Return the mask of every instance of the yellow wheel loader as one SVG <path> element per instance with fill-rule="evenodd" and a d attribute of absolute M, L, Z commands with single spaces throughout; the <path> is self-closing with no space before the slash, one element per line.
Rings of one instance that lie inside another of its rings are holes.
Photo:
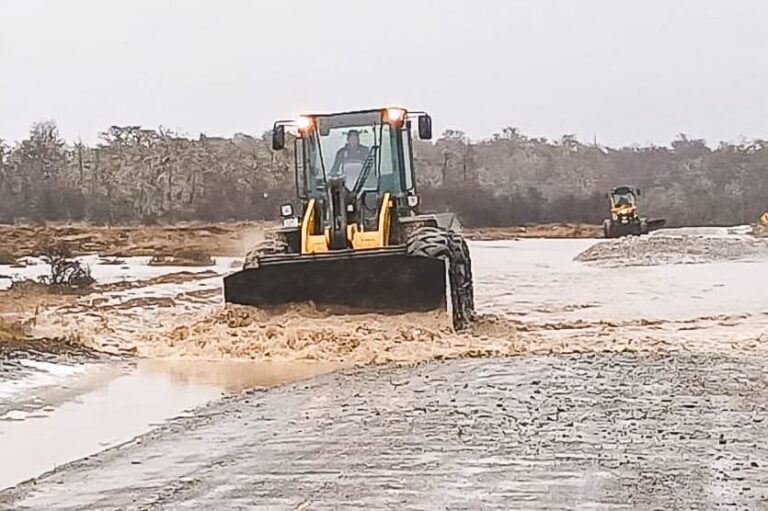
<path fill-rule="evenodd" d="M 768 212 L 765 212 L 759 219 L 757 224 L 753 226 L 753 234 L 757 236 L 764 237 L 768 237 Z"/>
<path fill-rule="evenodd" d="M 267 233 L 265 240 L 248 253 L 242 270 L 224 277 L 225 302 L 265 307 L 290 303 L 309 302 L 350 311 L 398 312 L 449 309 L 455 329 L 465 328 L 475 312 L 470 254 L 466 241 L 455 229 L 456 223 L 452 214 L 420 214 L 412 150 L 412 122 L 416 120 L 420 139 L 431 139 L 431 117 L 423 112 L 409 112 L 401 108 L 384 108 L 362 111 L 301 116 L 296 121 L 277 121 L 273 127 L 272 144 L 275 151 L 286 146 L 286 127 L 293 134 L 296 188 L 300 210 L 294 214 L 294 204 L 281 205 L 282 226 Z"/>
<path fill-rule="evenodd" d="M 607 239 L 631 235 L 641 235 L 664 226 L 666 221 L 662 219 L 649 220 L 639 215 L 637 199 L 640 195 L 640 190 L 630 186 L 620 186 L 613 189 L 605 196 L 610 200 L 611 212 L 610 218 L 604 220 L 603 225 L 604 235 Z"/>

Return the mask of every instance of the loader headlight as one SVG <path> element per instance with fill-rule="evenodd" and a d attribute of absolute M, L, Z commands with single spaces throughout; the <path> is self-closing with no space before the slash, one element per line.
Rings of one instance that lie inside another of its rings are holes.
<path fill-rule="evenodd" d="M 301 116 L 296 119 L 296 125 L 300 132 L 304 133 L 310 130 L 314 123 L 313 118 L 308 116 Z"/>
<path fill-rule="evenodd" d="M 285 218 L 293 216 L 293 208 L 291 204 L 285 204 L 281 205 L 280 210 L 281 216 Z"/>
<path fill-rule="evenodd" d="M 408 202 L 408 206 L 411 207 L 415 207 L 419 204 L 419 200 L 418 196 L 414 195 L 409 195 L 407 200 Z"/>
<path fill-rule="evenodd" d="M 386 121 L 390 123 L 394 123 L 396 124 L 402 122 L 405 116 L 405 111 L 401 108 L 387 108 L 385 111 L 386 117 Z"/>

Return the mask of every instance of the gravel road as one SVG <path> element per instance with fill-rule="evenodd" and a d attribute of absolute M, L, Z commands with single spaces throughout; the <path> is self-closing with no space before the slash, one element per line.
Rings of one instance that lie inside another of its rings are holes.
<path fill-rule="evenodd" d="M 0 503 L 10 509 L 548 509 L 574 508 L 693 509 L 768 507 L 768 422 L 768 374 L 762 359 L 689 356 L 591 355 L 435 362 L 411 368 L 376 368 L 334 374 L 268 391 L 252 391 L 200 408 L 192 417 L 177 420 L 130 443 L 62 468 L 45 478 L 0 494 Z"/>

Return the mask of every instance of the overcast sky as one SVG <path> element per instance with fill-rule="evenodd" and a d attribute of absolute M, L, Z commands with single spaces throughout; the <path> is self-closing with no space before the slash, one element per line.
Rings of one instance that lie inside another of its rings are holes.
<path fill-rule="evenodd" d="M 652 142 L 665 145 L 679 132 L 705 138 L 710 144 L 743 136 L 768 138 L 768 0 L 357 0 L 125 0 L 0 0 L 0 138 L 18 141 L 35 121 L 54 119 L 67 140 L 96 141 L 97 133 L 113 125 L 167 126 L 195 137 L 201 132 L 228 137 L 236 132 L 262 133 L 276 120 L 307 112 L 399 105 L 432 112 L 436 129 L 459 128 L 474 138 L 487 137 L 507 126 L 519 127 L 525 134 L 554 138 L 566 133 L 612 145 Z"/>

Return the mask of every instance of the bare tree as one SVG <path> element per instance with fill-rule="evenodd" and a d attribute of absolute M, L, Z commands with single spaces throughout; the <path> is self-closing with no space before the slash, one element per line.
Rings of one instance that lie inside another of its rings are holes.
<path fill-rule="evenodd" d="M 654 215 L 664 216 L 673 224 L 732 223 L 751 222 L 768 208 L 768 143 L 760 140 L 723 143 L 712 149 L 704 141 L 681 134 L 668 147 L 642 146 L 608 148 L 593 142 L 585 144 L 570 134 L 553 141 L 528 137 L 512 126 L 486 140 L 471 141 L 464 132 L 449 129 L 433 143 L 415 141 L 415 155 L 419 190 L 430 207 L 455 210 L 469 225 L 503 225 L 547 221 L 600 221 L 608 209 L 603 195 L 612 185 L 631 184 L 642 188 L 644 209 Z M 258 136 L 239 134 L 230 139 L 202 136 L 195 140 L 167 129 L 150 130 L 135 126 L 114 126 L 100 135 L 100 141 L 94 148 L 81 142 L 69 146 L 61 139 L 53 121 L 34 124 L 28 137 L 15 145 L 0 143 L 0 220 L 33 219 L 64 220 L 82 218 L 98 222 L 169 222 L 194 219 L 209 220 L 272 218 L 280 203 L 294 198 L 291 144 L 288 151 L 272 152 L 269 134 Z"/>

